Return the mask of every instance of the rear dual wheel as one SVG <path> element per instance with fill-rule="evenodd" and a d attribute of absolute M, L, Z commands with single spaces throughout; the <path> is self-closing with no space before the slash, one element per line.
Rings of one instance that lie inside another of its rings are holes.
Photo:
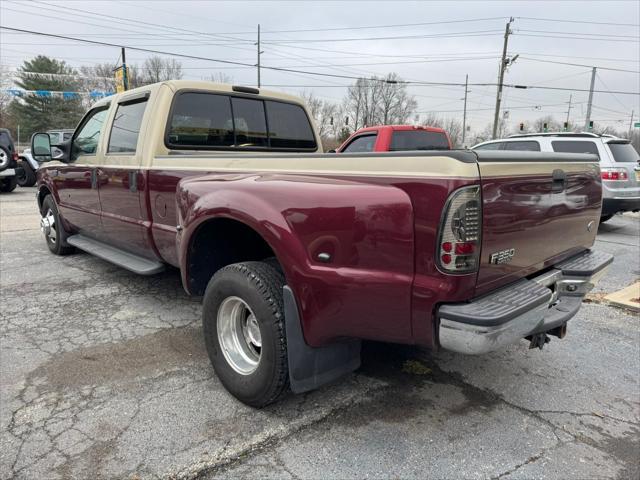
<path fill-rule="evenodd" d="M 276 266 L 265 262 L 244 262 L 227 266 L 218 271 L 209 282 L 203 299 L 203 325 L 205 341 L 210 360 L 218 377 L 227 390 L 245 404 L 259 408 L 274 402 L 288 392 L 289 382 L 282 288 L 285 283 L 284 276 Z"/>

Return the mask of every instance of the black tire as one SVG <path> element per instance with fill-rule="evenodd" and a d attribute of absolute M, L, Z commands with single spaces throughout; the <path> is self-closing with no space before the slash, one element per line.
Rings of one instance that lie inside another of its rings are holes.
<path fill-rule="evenodd" d="M 17 184 L 21 187 L 30 187 L 35 185 L 36 181 L 36 175 L 34 171 L 29 163 L 25 161 L 21 161 L 20 163 L 23 169 L 23 173 L 17 177 Z"/>
<path fill-rule="evenodd" d="M 12 155 L 10 151 L 4 146 L 0 145 L 0 171 L 5 170 L 3 169 L 9 168 L 9 166 L 11 162 Z"/>
<path fill-rule="evenodd" d="M 600 223 L 604 223 L 610 220 L 614 215 L 612 214 L 608 214 L 610 215 L 602 215 L 600 218 Z"/>
<path fill-rule="evenodd" d="M 221 382 L 230 393 L 242 402 L 253 407 L 260 408 L 274 402 L 286 394 L 289 389 L 289 380 L 286 337 L 284 319 L 283 288 L 285 281 L 283 274 L 271 265 L 261 262 L 245 262 L 229 265 L 221 269 L 212 277 L 205 291 L 203 302 L 203 326 L 205 342 L 209 357 L 215 371 Z M 256 368 L 250 373 L 239 373 L 226 357 L 221 347 L 218 332 L 218 312 L 225 301 L 232 298 L 239 298 L 246 304 L 257 321 L 261 339 L 261 347 Z"/>
<path fill-rule="evenodd" d="M 66 238 L 68 237 L 68 233 L 64 230 L 57 207 L 56 203 L 51 195 L 47 195 L 44 200 L 42 206 L 41 215 L 43 218 L 47 216 L 49 211 L 50 211 L 55 221 L 56 229 L 55 241 L 52 241 L 49 235 L 44 231 L 45 240 L 50 251 L 57 255 L 67 255 L 75 251 L 74 247 L 66 245 Z"/>
<path fill-rule="evenodd" d="M 11 176 L 13 177 L 3 178 L 5 179 L 0 179 L 0 192 L 7 193 L 14 191 L 17 185 L 17 181 L 15 176 Z"/>

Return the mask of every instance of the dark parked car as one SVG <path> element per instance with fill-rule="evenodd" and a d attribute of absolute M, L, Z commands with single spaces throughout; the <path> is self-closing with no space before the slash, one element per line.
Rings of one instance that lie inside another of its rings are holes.
<path fill-rule="evenodd" d="M 16 188 L 17 182 L 17 175 L 21 172 L 17 165 L 18 155 L 15 149 L 14 143 L 9 130 L 5 129 L 0 129 L 0 192 L 11 192 Z"/>

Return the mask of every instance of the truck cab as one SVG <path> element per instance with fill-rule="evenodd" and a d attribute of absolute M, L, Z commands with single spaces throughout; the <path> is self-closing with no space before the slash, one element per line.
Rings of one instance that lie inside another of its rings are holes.
<path fill-rule="evenodd" d="M 336 149 L 337 153 L 404 151 L 419 150 L 449 150 L 453 148 L 448 133 L 442 128 L 426 126 L 404 125 L 382 125 L 362 128 L 355 132 Z"/>

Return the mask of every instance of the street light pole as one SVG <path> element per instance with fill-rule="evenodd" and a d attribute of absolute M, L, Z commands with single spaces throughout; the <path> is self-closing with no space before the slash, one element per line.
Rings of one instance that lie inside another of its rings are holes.
<path fill-rule="evenodd" d="M 567 129 L 569 128 L 569 124 L 570 114 L 572 102 L 572 94 L 570 94 L 570 98 L 569 99 L 567 115 L 566 119 Z"/>
<path fill-rule="evenodd" d="M 590 89 L 588 99 L 587 110 L 584 130 L 587 131 L 589 130 L 590 120 L 592 108 L 592 103 L 595 83 L 596 71 L 596 67 L 592 67 L 592 74 L 591 78 Z"/>

